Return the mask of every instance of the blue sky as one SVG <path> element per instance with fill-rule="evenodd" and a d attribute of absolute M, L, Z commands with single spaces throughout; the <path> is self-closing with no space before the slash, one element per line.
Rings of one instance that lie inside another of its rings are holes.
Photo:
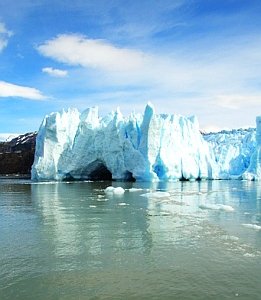
<path fill-rule="evenodd" d="M 123 114 L 128 115 L 131 111 L 142 112 L 148 100 L 153 103 L 158 113 L 173 113 L 197 116 L 202 129 L 235 128 L 250 126 L 255 126 L 255 116 L 261 113 L 261 1 L 225 0 L 214 1 L 178 0 L 138 0 L 127 1 L 117 0 L 73 0 L 22 0 L 16 1 L 0 0 L 0 134 L 21 133 L 37 130 L 44 116 L 53 111 L 75 107 L 81 110 L 98 104 L 101 115 L 120 107 Z"/>

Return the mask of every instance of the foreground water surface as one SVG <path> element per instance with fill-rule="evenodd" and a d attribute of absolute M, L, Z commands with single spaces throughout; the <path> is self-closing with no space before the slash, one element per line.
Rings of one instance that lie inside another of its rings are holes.
<path fill-rule="evenodd" d="M 21 180 L 0 180 L 0 299 L 190 299 L 261 299 L 261 182 L 219 181 L 160 183 L 83 182 L 65 183 L 33 183 Z M 104 189 L 110 185 L 126 188 L 124 195 L 105 194 Z"/>

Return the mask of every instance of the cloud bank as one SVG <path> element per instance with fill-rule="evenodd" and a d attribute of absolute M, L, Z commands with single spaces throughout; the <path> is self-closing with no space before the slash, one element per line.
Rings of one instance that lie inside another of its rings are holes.
<path fill-rule="evenodd" d="M 89 39 L 80 35 L 66 35 L 64 34 L 45 42 L 36 49 L 43 55 L 49 57 L 60 62 L 74 66 L 78 66 L 113 71 L 131 71 L 142 67 L 144 58 L 142 52 L 137 51 L 125 48 L 121 48 L 114 46 L 103 40 Z"/>
<path fill-rule="evenodd" d="M 42 94 L 39 90 L 34 88 L 17 85 L 3 81 L 0 81 L 0 97 L 16 97 L 28 99 L 33 100 L 43 100 L 47 98 L 47 97 Z"/>
<path fill-rule="evenodd" d="M 73 34 L 64 34 L 46 41 L 37 47 L 40 54 L 61 63 L 89 70 L 88 79 L 96 77 L 105 86 L 135 86 L 135 90 L 139 86 L 145 86 L 153 92 L 157 90 L 170 96 L 180 94 L 191 94 L 196 99 L 200 93 L 202 100 L 209 95 L 209 103 L 225 108 L 236 109 L 245 103 L 245 97 L 251 96 L 251 103 L 257 104 L 259 95 L 253 95 L 253 91 L 249 90 L 246 94 L 244 83 L 250 80 L 253 82 L 261 76 L 261 72 L 259 68 L 254 67 L 261 57 L 257 49 L 261 49 L 261 40 L 236 40 L 224 45 L 220 44 L 208 48 L 208 56 L 203 50 L 203 46 L 199 46 L 199 49 L 192 52 L 189 45 L 184 48 L 177 49 L 170 53 L 150 53 L 128 48 L 120 48 L 104 40 L 89 39 L 81 35 Z M 63 76 L 66 74 L 54 69 L 44 67 L 43 71 L 54 76 Z M 247 47 L 242 46 L 243 42 Z"/>
<path fill-rule="evenodd" d="M 235 127 L 231 114 L 237 114 L 238 122 L 244 126 L 254 122 L 253 116 L 260 105 L 261 94 L 257 88 L 261 74 L 260 64 L 261 54 L 261 40 L 254 35 L 237 37 L 225 42 L 208 40 L 204 38 L 197 40 L 197 46 L 194 45 L 194 41 L 167 49 L 155 51 L 155 47 L 147 48 L 146 52 L 134 49 L 129 46 L 121 48 L 107 41 L 98 39 L 90 39 L 78 34 L 64 34 L 45 41 L 36 48 L 40 54 L 55 61 L 72 67 L 70 71 L 70 80 L 65 83 L 74 87 L 73 92 L 67 100 L 77 103 L 75 91 L 79 91 L 79 98 L 89 99 L 103 105 L 108 102 L 110 106 L 127 106 L 130 111 L 129 102 L 138 107 L 142 102 L 142 106 L 149 100 L 153 102 L 160 112 L 174 112 L 186 115 L 197 114 L 204 126 L 218 124 L 222 128 L 221 114 L 225 124 Z M 246 108 L 249 113 L 243 124 L 241 116 Z M 81 102 L 86 103 L 86 99 Z"/>

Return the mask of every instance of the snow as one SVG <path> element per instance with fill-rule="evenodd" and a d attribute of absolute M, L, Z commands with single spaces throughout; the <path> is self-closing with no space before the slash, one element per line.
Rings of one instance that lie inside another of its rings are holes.
<path fill-rule="evenodd" d="M 8 142 L 17 137 L 22 134 L 16 133 L 0 133 L 0 142 Z"/>
<path fill-rule="evenodd" d="M 35 158 L 32 170 L 32 180 L 93 180 L 102 179 L 148 181 L 167 181 L 207 179 L 245 179 L 256 180 L 261 178 L 261 117 L 257 117 L 257 129 L 224 131 L 219 133 L 201 134 L 197 117 L 186 117 L 178 115 L 156 114 L 152 104 L 148 102 L 143 115 L 133 113 L 127 117 L 122 116 L 119 108 L 102 118 L 99 116 L 98 107 L 89 108 L 81 113 L 76 109 L 54 113 L 45 117 L 37 135 Z"/>

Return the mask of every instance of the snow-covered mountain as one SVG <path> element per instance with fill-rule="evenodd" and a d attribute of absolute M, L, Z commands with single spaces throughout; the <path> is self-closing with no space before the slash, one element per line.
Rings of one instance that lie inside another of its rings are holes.
<path fill-rule="evenodd" d="M 186 117 L 178 115 L 156 114 L 152 105 L 148 104 L 143 115 L 133 114 L 126 118 L 123 117 L 119 109 L 102 118 L 98 117 L 98 107 L 89 108 L 81 113 L 75 109 L 51 114 L 45 117 L 37 135 L 35 158 L 32 170 L 32 179 L 39 180 L 97 179 L 136 180 L 150 181 L 161 180 L 169 181 L 173 180 L 220 179 L 256 179 L 260 178 L 261 117 L 257 117 L 257 129 L 225 131 L 214 134 L 201 134 L 196 117 Z"/>
<path fill-rule="evenodd" d="M 0 142 L 0 175 L 3 176 L 3 175 L 7 176 L 12 174 L 17 176 L 22 174 L 28 176 L 30 173 L 31 169 L 34 159 L 36 132 L 26 133 L 27 134 L 20 135 L 10 140 L 11 141 Z"/>

